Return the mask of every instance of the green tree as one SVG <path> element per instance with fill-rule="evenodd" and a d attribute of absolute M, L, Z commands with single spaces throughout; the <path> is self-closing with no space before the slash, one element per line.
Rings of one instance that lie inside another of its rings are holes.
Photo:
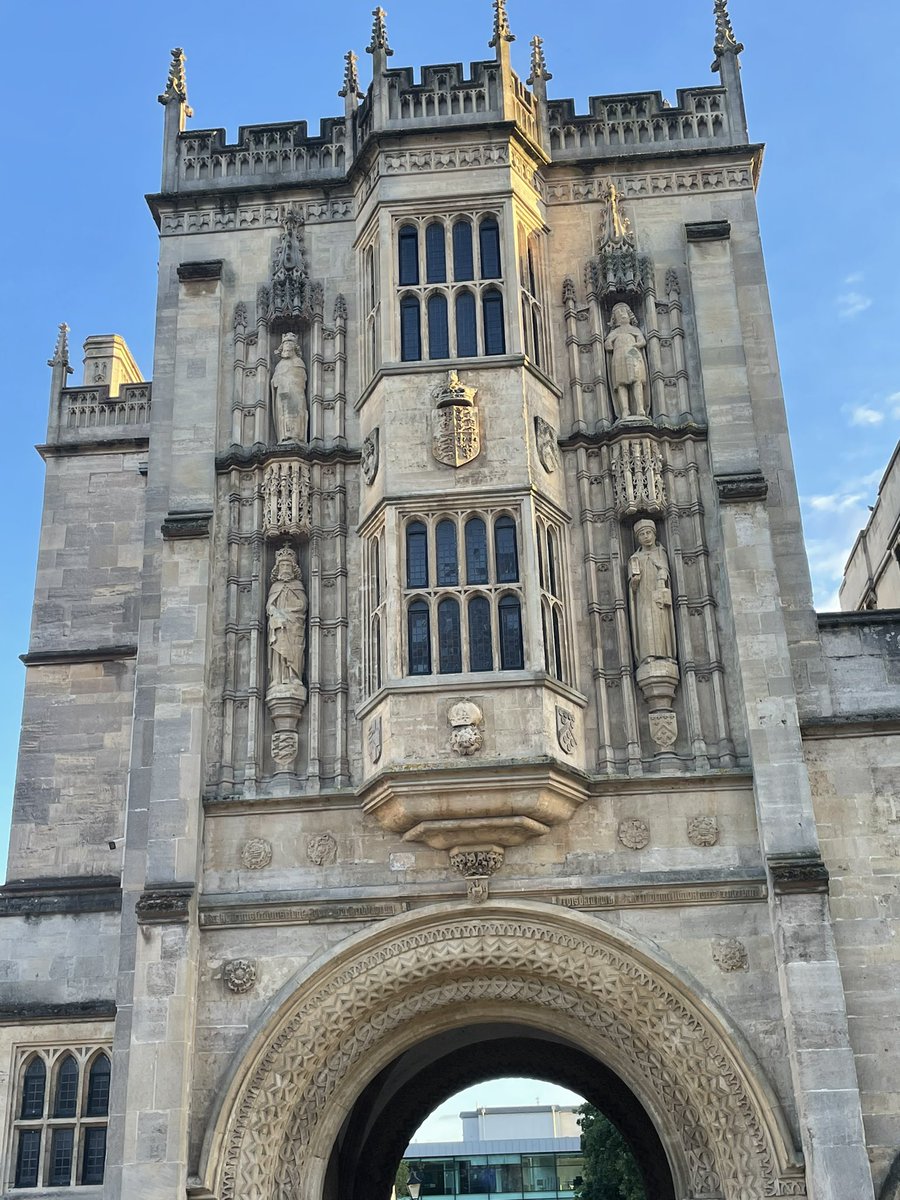
<path fill-rule="evenodd" d="M 398 1200 L 404 1200 L 409 1195 L 407 1185 L 410 1173 L 410 1168 L 406 1160 L 401 1160 L 395 1179 L 394 1188 Z"/>
<path fill-rule="evenodd" d="M 584 1177 L 575 1183 L 575 1200 L 646 1200 L 646 1195 L 635 1159 L 626 1141 L 613 1123 L 591 1104 L 586 1103 L 579 1108 L 579 1124 L 582 1131 L 581 1140 L 584 1157 Z"/>

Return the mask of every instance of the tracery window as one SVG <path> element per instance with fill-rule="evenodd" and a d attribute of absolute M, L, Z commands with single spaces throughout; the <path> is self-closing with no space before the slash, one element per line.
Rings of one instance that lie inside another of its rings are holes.
<path fill-rule="evenodd" d="M 383 685 L 383 641 L 385 622 L 384 534 L 382 528 L 378 528 L 365 540 L 364 549 L 366 564 L 363 585 L 363 598 L 367 627 L 367 633 L 364 664 L 364 687 L 367 695 L 371 695 Z"/>
<path fill-rule="evenodd" d="M 401 362 L 506 354 L 505 308 L 500 229 L 496 215 L 490 214 L 457 214 L 417 219 L 405 218 L 396 230 L 397 297 Z"/>
<path fill-rule="evenodd" d="M 19 1055 L 13 1127 L 11 1176 L 15 1188 L 74 1187 L 103 1183 L 110 1084 L 110 1058 L 107 1048 L 80 1048 L 74 1049 L 22 1050 Z"/>
<path fill-rule="evenodd" d="M 406 632 L 406 674 L 413 676 L 499 670 L 520 670 L 524 668 L 522 593 L 519 566 L 519 530 L 516 515 L 504 510 L 489 510 L 477 513 L 437 513 L 414 517 L 404 525 L 404 605 Z"/>
<path fill-rule="evenodd" d="M 519 255 L 519 274 L 522 326 L 525 353 L 536 366 L 546 369 L 549 359 L 546 337 L 542 298 L 544 293 L 542 281 L 541 243 L 536 233 L 527 234 L 524 227 L 520 225 L 517 232 L 517 239 Z"/>
<path fill-rule="evenodd" d="M 541 593 L 541 621 L 545 668 L 547 673 L 566 683 L 572 683 L 572 672 L 566 628 L 563 598 L 563 583 L 565 573 L 563 560 L 564 544 L 561 528 L 542 518 L 537 518 L 538 570 Z"/>

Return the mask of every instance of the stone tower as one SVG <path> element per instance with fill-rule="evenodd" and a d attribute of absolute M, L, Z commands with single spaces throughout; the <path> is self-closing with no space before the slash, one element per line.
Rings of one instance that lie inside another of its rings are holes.
<path fill-rule="evenodd" d="M 3 1194 L 91 1195 L 112 1200 L 386 1200 L 407 1139 L 428 1110 L 466 1084 L 512 1072 L 568 1084 L 607 1111 L 631 1143 L 653 1200 L 865 1200 L 894 1194 L 900 1127 L 898 1009 L 897 621 L 878 613 L 817 618 L 812 607 L 754 203 L 762 148 L 748 139 L 736 40 L 724 0 L 715 0 L 714 84 L 680 91 L 673 107 L 658 93 L 592 97 L 586 115 L 547 94 L 551 76 L 537 36 L 527 82 L 512 70 L 506 0 L 496 0 L 488 61 L 395 68 L 383 9 L 374 10 L 367 91 L 347 53 L 339 117 L 241 128 L 238 140 L 190 127 L 183 53 L 175 49 L 166 86 L 162 187 L 149 201 L 161 238 L 153 385 L 115 335 L 87 339 L 84 384 L 72 388 L 65 326 L 53 355 L 46 491 L 10 862 L 0 901 L 9 967 L 2 989 Z"/>

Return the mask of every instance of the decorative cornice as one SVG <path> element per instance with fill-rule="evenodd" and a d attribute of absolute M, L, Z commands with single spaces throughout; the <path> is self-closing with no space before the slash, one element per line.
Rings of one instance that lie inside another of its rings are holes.
<path fill-rule="evenodd" d="M 137 644 L 124 644 L 106 647 L 51 649 L 28 652 L 19 656 L 21 662 L 27 666 L 58 665 L 122 660 L 136 658 L 138 649 Z"/>
<path fill-rule="evenodd" d="M 178 265 L 177 270 L 178 279 L 182 282 L 211 281 L 221 279 L 224 260 L 220 259 L 196 261 L 185 262 Z"/>
<path fill-rule="evenodd" d="M 209 537 L 213 514 L 211 510 L 199 510 L 191 512 L 170 512 L 166 517 L 161 526 L 162 537 L 166 540 L 173 540 Z"/>
<path fill-rule="evenodd" d="M 225 453 L 216 456 L 215 467 L 218 474 L 236 468 L 246 468 L 281 460 L 299 460 L 307 463 L 332 464 L 337 463 L 358 464 L 362 453 L 358 450 L 337 446 L 323 447 L 298 445 L 289 449 L 255 442 L 250 448 L 232 444 Z"/>
<path fill-rule="evenodd" d="M 687 242 L 695 242 L 730 239 L 731 233 L 731 223 L 724 219 L 685 223 L 685 230 Z"/>
<path fill-rule="evenodd" d="M 33 916 L 103 912 L 119 912 L 123 901 L 119 876 L 97 876 L 85 878 L 45 877 L 28 880 L 13 880 L 0 887 L 0 916 Z"/>
<path fill-rule="evenodd" d="M 829 889 L 829 873 L 822 859 L 812 854 L 796 854 L 798 855 L 769 856 L 767 862 L 772 882 L 773 891 L 777 895 L 796 893 L 826 893 Z"/>
<path fill-rule="evenodd" d="M 760 471 L 751 472 L 715 475 L 715 481 L 719 498 L 721 503 L 731 503 L 760 500 L 764 500 L 767 496 L 768 486 L 766 479 Z"/>
<path fill-rule="evenodd" d="M 91 1001 L 52 1003 L 24 1003 L 0 1006 L 0 1025 L 14 1025 L 40 1023 L 52 1023 L 67 1024 L 72 1022 L 89 1021 L 114 1020 L 116 1016 L 116 1003 L 111 1000 L 95 1000 Z"/>
<path fill-rule="evenodd" d="M 138 899 L 134 908 L 139 924 L 186 923 L 190 920 L 190 907 L 195 887 L 191 884 L 146 889 Z"/>

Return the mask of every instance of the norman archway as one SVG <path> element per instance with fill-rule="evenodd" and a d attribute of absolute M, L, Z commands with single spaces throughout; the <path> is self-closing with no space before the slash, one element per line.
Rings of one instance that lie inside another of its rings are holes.
<path fill-rule="evenodd" d="M 497 1022 L 556 1034 L 615 1073 L 641 1103 L 664 1146 L 678 1195 L 706 1200 L 761 1200 L 768 1196 L 806 1195 L 803 1175 L 778 1105 L 745 1045 L 681 974 L 630 937 L 596 919 L 539 903 L 492 902 L 477 909 L 439 906 L 418 910 L 349 939 L 327 962 L 305 973 L 273 1003 L 239 1061 L 204 1149 L 204 1180 L 218 1200 L 323 1200 L 326 1175 L 336 1138 L 362 1092 L 383 1069 L 418 1043 L 460 1026 Z"/>

